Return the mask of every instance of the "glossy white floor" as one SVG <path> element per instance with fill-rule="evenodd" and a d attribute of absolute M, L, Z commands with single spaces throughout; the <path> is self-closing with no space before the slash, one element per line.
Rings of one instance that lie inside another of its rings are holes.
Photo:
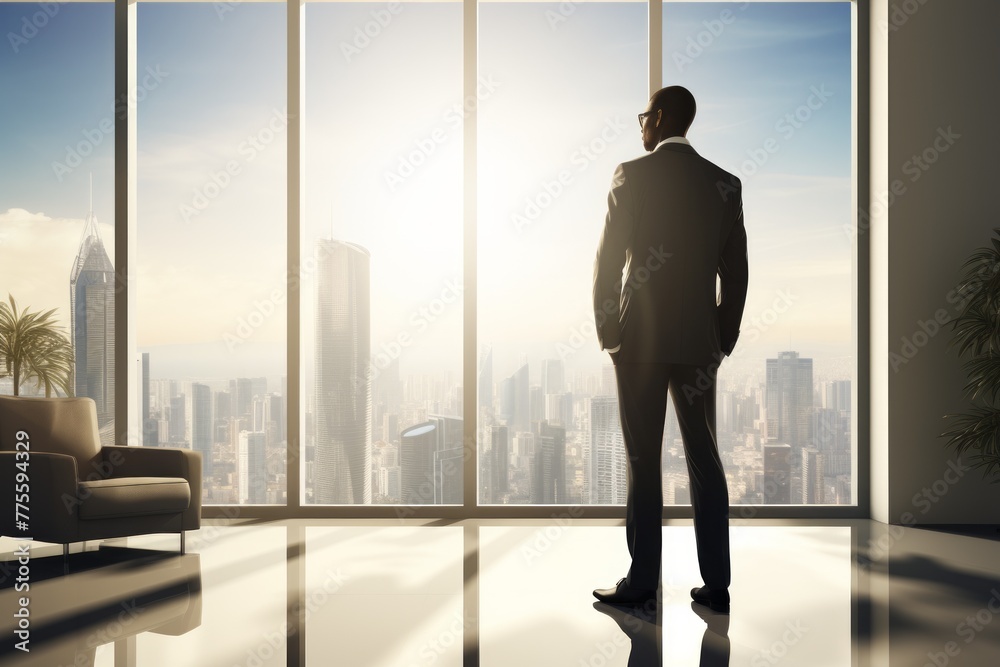
<path fill-rule="evenodd" d="M 245 524 L 213 522 L 187 537 L 188 554 L 179 556 L 177 536 L 145 536 L 76 545 L 65 564 L 59 546 L 34 544 L 25 570 L 13 558 L 19 543 L 1 538 L 0 591 L 0 665 L 142 667 L 256 667 L 290 665 L 373 667 L 535 666 L 610 667 L 615 665 L 872 667 L 993 666 L 1000 660 L 1000 534 L 985 531 L 963 534 L 887 526 L 869 521 L 732 521 L 731 534 L 733 569 L 732 614 L 718 616 L 691 604 L 688 591 L 700 582 L 690 521 L 665 521 L 662 587 L 660 603 L 631 611 L 595 602 L 591 590 L 614 585 L 629 565 L 621 521 L 565 521 L 295 521 Z M 30 654 L 14 649 L 17 628 L 27 625 Z"/>

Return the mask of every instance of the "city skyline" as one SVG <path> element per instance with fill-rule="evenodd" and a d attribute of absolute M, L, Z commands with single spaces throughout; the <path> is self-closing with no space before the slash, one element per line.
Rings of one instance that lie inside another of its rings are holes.
<path fill-rule="evenodd" d="M 768 415 L 768 404 L 783 410 L 800 395 L 802 383 L 797 372 L 767 373 L 776 365 L 807 365 L 810 360 L 786 350 L 763 366 L 756 379 L 740 386 L 722 385 L 717 393 L 719 445 L 733 503 L 847 504 L 852 500 L 854 474 L 851 432 L 851 384 L 849 380 L 814 381 L 809 392 L 811 406 L 803 439 L 791 444 L 772 432 L 784 417 Z M 501 399 L 498 391 L 492 406 L 480 405 L 480 503 L 561 504 L 623 504 L 626 492 L 624 451 L 613 380 L 603 372 L 567 378 L 564 391 L 546 396 L 571 395 L 570 424 L 561 423 L 562 407 L 558 401 L 533 406 L 529 430 L 520 432 L 491 418 Z M 196 382 L 152 380 L 151 404 L 155 406 L 160 444 L 190 447 L 197 419 L 191 406 L 199 402 L 212 407 L 214 441 L 208 456 L 215 496 L 205 502 L 239 502 L 238 498 L 267 497 L 267 502 L 281 502 L 286 441 L 283 431 L 285 397 L 264 378 L 234 378 L 211 389 Z M 460 405 L 452 404 L 453 415 L 439 414 L 448 391 L 411 376 L 389 381 L 400 389 L 383 386 L 379 392 L 380 418 L 373 409 L 367 457 L 372 503 L 420 504 L 462 503 L 462 422 Z M 663 476 L 665 505 L 689 503 L 687 473 L 674 412 L 668 409 L 663 441 Z M 326 504 L 316 465 L 316 407 L 306 407 L 303 448 L 307 502 Z M 263 457 L 272 464 L 247 467 L 246 461 Z M 558 360 L 550 360 L 548 376 L 559 376 Z M 531 384 L 528 389 L 542 392 L 542 386 Z M 201 401 L 188 398 L 201 391 Z M 263 456 L 259 437 L 265 438 Z M 244 476 L 239 470 L 257 471 Z"/>

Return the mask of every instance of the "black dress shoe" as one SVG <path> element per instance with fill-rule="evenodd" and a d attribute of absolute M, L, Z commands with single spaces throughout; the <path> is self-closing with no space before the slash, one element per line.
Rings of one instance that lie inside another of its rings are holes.
<path fill-rule="evenodd" d="M 694 602 L 708 607 L 713 611 L 729 614 L 730 610 L 730 598 L 728 589 L 716 590 L 710 589 L 706 586 L 691 589 L 691 596 Z"/>
<path fill-rule="evenodd" d="M 593 592 L 594 596 L 600 601 L 612 604 L 641 604 L 651 600 L 656 600 L 657 589 L 636 589 L 631 587 L 626 583 L 626 579 L 622 578 L 618 582 L 615 587 L 603 589 L 595 589 Z"/>

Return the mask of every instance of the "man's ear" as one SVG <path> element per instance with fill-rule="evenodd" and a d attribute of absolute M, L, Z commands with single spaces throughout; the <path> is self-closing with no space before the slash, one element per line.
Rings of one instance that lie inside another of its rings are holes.
<path fill-rule="evenodd" d="M 656 122 L 654 127 L 659 127 L 662 116 L 662 109 L 658 109 L 657 112 Z"/>

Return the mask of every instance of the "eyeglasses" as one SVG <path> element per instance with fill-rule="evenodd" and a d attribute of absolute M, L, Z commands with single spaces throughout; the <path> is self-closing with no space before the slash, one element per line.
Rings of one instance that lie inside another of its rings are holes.
<path fill-rule="evenodd" d="M 638 114 L 638 121 L 641 129 L 643 129 L 644 117 L 653 115 L 657 112 L 654 111 L 643 112 Z"/>

